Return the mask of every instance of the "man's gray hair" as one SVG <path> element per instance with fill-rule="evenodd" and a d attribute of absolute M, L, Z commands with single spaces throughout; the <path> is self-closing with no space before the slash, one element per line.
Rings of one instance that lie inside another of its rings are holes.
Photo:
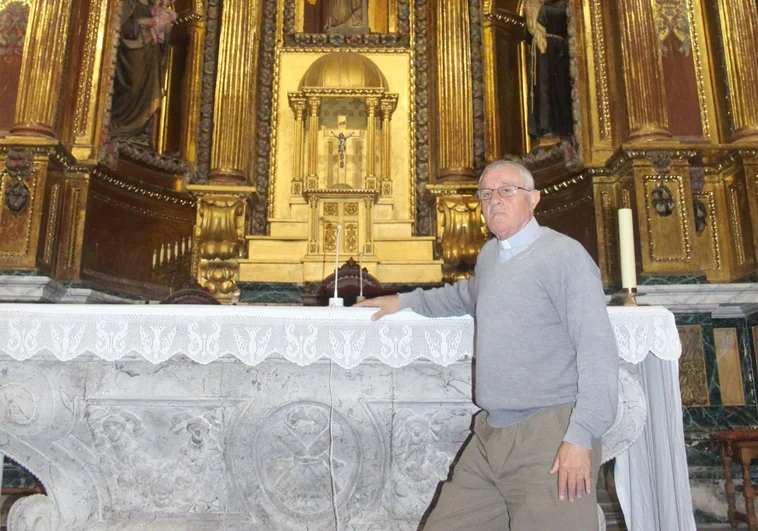
<path fill-rule="evenodd" d="M 484 177 L 489 172 L 501 169 L 509 169 L 513 170 L 520 175 L 524 183 L 524 187 L 530 190 L 534 190 L 535 188 L 534 179 L 530 171 L 523 165 L 517 162 L 506 160 L 498 160 L 492 162 L 485 167 L 479 179 L 479 183 Z"/>

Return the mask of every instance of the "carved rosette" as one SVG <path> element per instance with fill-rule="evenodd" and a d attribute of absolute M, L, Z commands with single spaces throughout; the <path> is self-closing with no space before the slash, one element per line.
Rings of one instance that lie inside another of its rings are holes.
<path fill-rule="evenodd" d="M 193 257 L 193 268 L 196 279 L 201 286 L 222 301 L 233 301 L 239 298 L 240 291 L 237 284 L 239 269 L 238 259 L 244 254 L 246 205 L 248 200 L 256 191 L 255 187 L 232 186 L 195 185 L 187 187 L 197 198 L 197 213 L 195 229 L 195 253 Z"/>
<path fill-rule="evenodd" d="M 450 282 L 463 278 L 468 278 L 472 276 L 478 254 L 487 237 L 487 229 L 482 215 L 480 202 L 475 195 L 476 185 L 471 185 L 463 187 L 447 187 L 436 185 L 429 185 L 429 190 L 436 198 L 437 222 L 437 233 L 436 240 L 440 257 L 443 261 L 443 280 Z"/>

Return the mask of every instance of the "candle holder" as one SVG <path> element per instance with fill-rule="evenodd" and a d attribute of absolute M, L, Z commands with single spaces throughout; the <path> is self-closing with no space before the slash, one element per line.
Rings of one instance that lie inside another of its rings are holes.
<path fill-rule="evenodd" d="M 358 295 L 356 298 L 356 303 L 365 301 L 366 299 L 366 297 L 362 295 Z"/>
<path fill-rule="evenodd" d="M 614 294 L 611 299 L 610 304 L 612 306 L 617 306 L 634 307 L 638 306 L 636 298 L 640 295 L 636 287 L 631 288 L 623 288 Z"/>

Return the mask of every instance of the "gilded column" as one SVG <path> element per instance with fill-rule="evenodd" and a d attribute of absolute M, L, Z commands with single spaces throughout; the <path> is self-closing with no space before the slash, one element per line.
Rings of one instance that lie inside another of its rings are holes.
<path fill-rule="evenodd" d="M 19 91 L 15 113 L 15 124 L 11 130 L 11 134 L 32 135 L 56 137 L 58 132 L 56 121 L 58 110 L 59 97 L 62 91 L 63 68 L 66 57 L 66 46 L 69 29 L 69 22 L 72 0 L 58 0 L 54 1 L 32 1 L 27 29 L 19 85 Z"/>
<path fill-rule="evenodd" d="M 391 118 L 397 104 L 397 94 L 383 97 L 380 108 L 382 115 L 382 140 L 381 157 L 382 167 L 381 178 L 380 195 L 385 196 L 392 196 L 391 154 Z"/>
<path fill-rule="evenodd" d="M 200 115 L 201 95 L 201 85 L 199 81 L 202 77 L 203 63 L 203 50 L 205 35 L 205 24 L 203 20 L 193 20 L 188 29 L 190 38 L 187 63 L 187 75 L 190 85 L 188 91 L 189 95 L 183 103 L 184 115 L 189 118 L 187 127 L 182 130 L 180 142 L 182 157 L 189 162 L 197 163 L 197 150 L 199 130 L 198 121 Z M 254 119 L 250 125 L 254 125 Z"/>
<path fill-rule="evenodd" d="M 495 57 L 495 30 L 493 22 L 490 17 L 492 10 L 492 0 L 484 0 L 482 7 L 484 16 L 482 35 L 483 65 L 485 74 L 485 102 L 486 135 L 485 155 L 487 162 L 500 158 L 501 148 L 500 130 L 498 122 L 497 81 L 497 71 Z"/>
<path fill-rule="evenodd" d="M 109 9 L 108 0 L 91 0 L 82 53 L 81 70 L 78 74 L 77 85 L 75 93 L 76 102 L 73 114 L 68 114 L 62 135 L 64 142 L 72 141 L 71 152 L 79 161 L 95 159 L 99 147 L 102 122 L 102 102 L 104 98 L 103 61 L 110 55 L 103 52 L 108 29 Z"/>
<path fill-rule="evenodd" d="M 621 19 L 623 72 L 626 89 L 627 106 L 629 125 L 629 139 L 638 140 L 652 140 L 669 138 L 667 111 L 665 105 L 665 92 L 661 58 L 651 0 L 623 0 L 618 7 Z"/>
<path fill-rule="evenodd" d="M 377 189 L 376 168 L 376 111 L 379 104 L 379 99 L 375 97 L 370 97 L 365 99 L 365 104 L 367 115 L 367 165 L 366 188 L 373 189 Z"/>
<path fill-rule="evenodd" d="M 370 256 L 374 254 L 373 235 L 372 210 L 374 202 L 374 197 L 364 197 L 365 213 L 365 240 L 363 248 L 363 253 Z"/>
<path fill-rule="evenodd" d="M 289 94 L 289 102 L 294 114 L 295 120 L 295 138 L 293 164 L 292 185 L 291 194 L 294 196 L 301 196 L 303 188 L 303 160 L 304 138 L 304 121 L 306 105 L 306 99 L 302 95 L 296 94 Z"/>
<path fill-rule="evenodd" d="M 214 130 L 211 157 L 210 182 L 245 183 L 252 153 L 250 135 L 255 129 L 255 93 L 258 49 L 261 17 L 259 0 L 230 0 L 223 4 L 214 110 Z"/>
<path fill-rule="evenodd" d="M 439 120 L 438 143 L 438 162 L 440 179 L 454 181 L 466 180 L 474 177 L 473 122 L 473 108 L 469 9 L 467 0 L 435 0 L 436 28 L 437 82 L 438 95 L 437 102 Z"/>
<path fill-rule="evenodd" d="M 758 55 L 758 36 L 755 31 L 758 26 L 758 4 L 753 0 L 730 0 L 715 3 L 718 5 L 727 74 L 729 96 L 734 138 L 739 139 L 754 138 L 758 137 L 758 99 L 755 92 L 758 85 L 758 65 L 755 60 Z"/>
<path fill-rule="evenodd" d="M 307 105 L 309 116 L 309 148 L 308 152 L 309 160 L 306 187 L 310 189 L 318 189 L 318 183 L 317 167 L 318 151 L 319 112 L 321 104 L 321 98 L 317 97 L 307 97 Z"/>

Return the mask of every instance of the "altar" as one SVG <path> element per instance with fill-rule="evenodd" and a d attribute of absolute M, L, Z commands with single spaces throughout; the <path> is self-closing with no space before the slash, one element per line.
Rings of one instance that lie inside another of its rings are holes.
<path fill-rule="evenodd" d="M 10 508 L 9 529 L 147 529 L 301 530 L 306 529 L 415 529 L 468 432 L 476 408 L 472 403 L 473 319 L 467 318 L 427 319 L 406 310 L 373 323 L 369 318 L 374 309 L 229 306 L 39 305 L 9 304 L 0 307 L 0 453 L 5 453 L 39 477 L 48 494 L 26 497 Z M 652 433 L 668 442 L 664 463 L 675 463 L 667 477 L 635 475 L 628 502 L 644 491 L 657 511 L 685 530 L 692 519 L 681 419 L 676 361 L 681 350 L 672 314 L 663 308 L 608 308 L 622 360 L 618 418 L 604 438 L 603 461 L 616 457 L 636 474 L 641 459 L 633 452 L 637 445 L 654 461 L 662 449 L 646 442 Z M 656 386 L 670 387 L 664 400 L 646 402 L 645 364 L 652 359 L 667 366 Z"/>

